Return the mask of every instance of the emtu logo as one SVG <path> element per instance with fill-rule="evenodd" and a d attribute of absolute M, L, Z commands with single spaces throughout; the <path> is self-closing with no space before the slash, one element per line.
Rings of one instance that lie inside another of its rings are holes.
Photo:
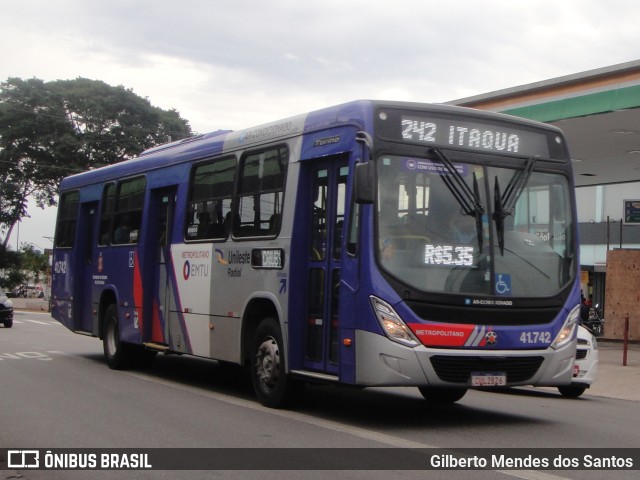
<path fill-rule="evenodd" d="M 203 278 L 209 276 L 209 263 L 200 263 L 196 262 L 192 264 L 189 260 L 186 260 L 183 266 L 183 277 L 185 281 L 189 280 L 191 278 Z"/>
<path fill-rule="evenodd" d="M 228 265 L 229 262 L 228 261 L 224 259 L 224 255 L 222 251 L 219 249 L 215 249 L 215 254 L 217 262 L 223 265 Z"/>

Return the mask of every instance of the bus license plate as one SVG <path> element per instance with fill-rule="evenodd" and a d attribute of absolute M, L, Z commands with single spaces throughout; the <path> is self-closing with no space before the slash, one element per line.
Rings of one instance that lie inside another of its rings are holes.
<path fill-rule="evenodd" d="M 476 387 L 487 387 L 502 386 L 506 386 L 507 382 L 506 375 L 505 373 L 471 373 L 471 386 Z"/>

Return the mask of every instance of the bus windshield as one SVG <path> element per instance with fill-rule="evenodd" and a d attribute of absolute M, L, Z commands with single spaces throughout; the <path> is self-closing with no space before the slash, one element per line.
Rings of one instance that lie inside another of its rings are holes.
<path fill-rule="evenodd" d="M 514 159 L 512 168 L 490 166 L 491 162 L 478 164 L 447 157 L 439 153 L 429 158 L 421 158 L 387 155 L 378 158 L 377 244 L 379 261 L 383 270 L 408 287 L 427 293 L 445 293 L 484 296 L 546 297 L 556 294 L 574 277 L 574 255 L 572 239 L 572 213 L 569 181 L 563 174 L 536 171 L 533 160 Z"/>

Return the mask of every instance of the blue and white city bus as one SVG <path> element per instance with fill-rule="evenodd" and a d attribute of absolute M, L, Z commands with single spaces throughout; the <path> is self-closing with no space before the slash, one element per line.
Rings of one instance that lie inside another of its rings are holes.
<path fill-rule="evenodd" d="M 119 370 L 158 352 L 186 354 L 249 366 L 256 395 L 265 406 L 280 407 L 294 401 L 306 381 L 358 386 L 415 386 L 431 402 L 455 402 L 471 387 L 569 384 L 572 378 L 580 297 L 575 204 L 571 162 L 564 136 L 558 128 L 509 116 L 442 105 L 371 101 L 356 101 L 236 132 L 218 131 L 144 151 L 139 158 L 65 178 L 61 183 L 53 268 L 53 316 L 72 331 L 102 338 L 107 365 Z"/>

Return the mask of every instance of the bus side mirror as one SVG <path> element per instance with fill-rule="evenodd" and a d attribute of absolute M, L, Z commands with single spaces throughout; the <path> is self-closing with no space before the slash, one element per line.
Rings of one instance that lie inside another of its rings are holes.
<path fill-rule="evenodd" d="M 354 190 L 355 202 L 359 204 L 373 204 L 375 199 L 375 171 L 373 162 L 368 162 L 366 163 L 359 163 L 355 165 L 355 173 Z"/>

